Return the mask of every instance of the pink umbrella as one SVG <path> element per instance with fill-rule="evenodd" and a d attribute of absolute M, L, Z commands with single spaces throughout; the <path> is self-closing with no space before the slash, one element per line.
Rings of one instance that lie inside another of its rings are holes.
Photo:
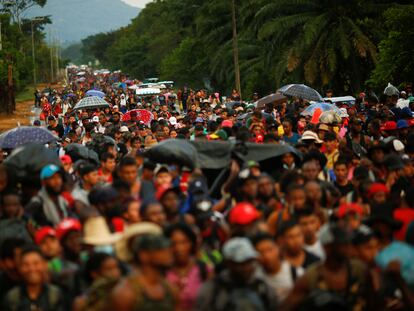
<path fill-rule="evenodd" d="M 153 114 L 149 111 L 144 109 L 136 109 L 126 112 L 122 117 L 122 121 L 130 121 L 131 119 L 131 114 L 136 116 L 136 120 L 144 122 L 145 124 L 149 126 L 151 122 L 154 118 Z"/>

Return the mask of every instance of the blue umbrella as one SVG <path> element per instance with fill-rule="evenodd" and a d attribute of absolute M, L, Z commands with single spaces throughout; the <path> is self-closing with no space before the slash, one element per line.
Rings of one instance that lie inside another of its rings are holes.
<path fill-rule="evenodd" d="M 292 96 L 311 101 L 322 101 L 322 98 L 320 94 L 315 90 L 310 87 L 303 84 L 291 84 L 281 87 L 278 91 L 278 92 L 286 96 Z"/>
<path fill-rule="evenodd" d="M 332 110 L 338 113 L 339 116 L 340 112 L 338 108 L 335 105 L 326 103 L 315 103 L 313 104 L 312 104 L 306 108 L 301 112 L 301 115 L 306 116 L 313 116 L 314 113 L 317 108 L 319 108 L 324 112 L 328 111 L 332 111 Z"/>
<path fill-rule="evenodd" d="M 50 132 L 46 128 L 26 126 L 22 126 L 10 130 L 0 135 L 0 149 L 13 149 L 28 143 L 33 143 L 44 144 L 55 141 L 59 138 L 55 136 Z"/>
<path fill-rule="evenodd" d="M 106 96 L 107 95 L 103 92 L 98 90 L 90 90 L 86 92 L 86 95 L 89 96 L 96 96 L 102 98 Z"/>

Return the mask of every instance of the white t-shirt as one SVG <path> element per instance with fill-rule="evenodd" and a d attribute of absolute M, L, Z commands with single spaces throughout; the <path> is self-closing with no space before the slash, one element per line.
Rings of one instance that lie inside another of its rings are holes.
<path fill-rule="evenodd" d="M 277 274 L 273 275 L 265 274 L 265 278 L 269 283 L 275 290 L 279 302 L 283 302 L 286 299 L 294 285 L 294 282 L 291 269 L 291 265 L 286 261 L 282 261 L 281 268 Z"/>
<path fill-rule="evenodd" d="M 320 258 L 323 262 L 325 260 L 326 256 L 325 257 L 325 252 L 321 243 L 318 238 L 317 242 L 312 245 L 307 245 L 306 243 L 304 247 L 305 249 L 305 250 Z"/>

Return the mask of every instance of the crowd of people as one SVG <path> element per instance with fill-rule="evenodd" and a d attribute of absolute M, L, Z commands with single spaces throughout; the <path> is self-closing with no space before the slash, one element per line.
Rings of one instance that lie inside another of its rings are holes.
<path fill-rule="evenodd" d="M 46 146 L 55 152 L 61 163 L 44 165 L 38 175 L 19 181 L 5 163 L 13 150 L 4 150 L 0 166 L 0 310 L 217 310 L 414 310 L 414 98 L 410 83 L 400 92 L 390 84 L 379 97 L 370 90 L 360 94 L 354 103 L 336 102 L 337 109 L 326 113 L 317 108 L 312 116 L 301 114 L 311 103 L 302 98 L 287 98 L 258 105 L 259 95 L 254 93 L 250 101 L 242 101 L 236 89 L 228 96 L 187 87 L 175 91 L 171 85 L 163 87 L 158 95 L 137 96 L 134 86 L 140 83 L 120 73 L 95 74 L 89 69 L 79 78 L 79 70 L 71 69 L 67 86 L 36 93 L 36 105 L 42 108 L 42 115 L 32 126 L 45 127 L 60 139 Z M 268 163 L 253 160 L 245 161 L 233 155 L 229 166 L 212 178 L 211 170 L 165 161 L 159 162 L 147 156 L 147 150 L 168 139 L 195 141 L 202 145 L 213 142 L 267 144 L 292 147 Z M 90 90 L 101 90 L 109 107 L 78 110 L 75 105 Z M 73 156 L 70 146 L 89 148 L 99 159 Z M 148 111 L 144 121 L 142 110 Z"/>

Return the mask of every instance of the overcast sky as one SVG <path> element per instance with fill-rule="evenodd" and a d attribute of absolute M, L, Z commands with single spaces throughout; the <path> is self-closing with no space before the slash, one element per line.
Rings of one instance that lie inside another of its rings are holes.
<path fill-rule="evenodd" d="M 133 6 L 140 7 L 140 8 L 144 8 L 147 3 L 153 1 L 151 0 L 122 0 L 125 2 Z"/>

